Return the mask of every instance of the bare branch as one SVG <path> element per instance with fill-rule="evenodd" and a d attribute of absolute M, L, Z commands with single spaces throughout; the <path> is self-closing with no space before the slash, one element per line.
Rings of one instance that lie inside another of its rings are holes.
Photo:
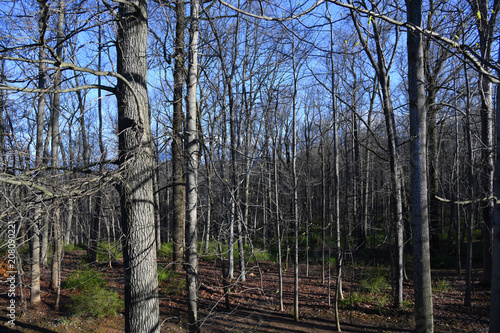
<path fill-rule="evenodd" d="M 314 9 L 320 5 L 326 1 L 324 0 L 318 0 L 308 9 L 296 15 L 293 15 L 289 17 L 277 18 L 279 17 L 272 17 L 263 15 L 259 15 L 248 12 L 234 6 L 222 0 L 219 0 L 220 3 L 227 7 L 240 13 L 254 18 L 263 19 L 269 21 L 283 22 L 292 20 L 297 19 L 309 13 L 314 10 Z"/>

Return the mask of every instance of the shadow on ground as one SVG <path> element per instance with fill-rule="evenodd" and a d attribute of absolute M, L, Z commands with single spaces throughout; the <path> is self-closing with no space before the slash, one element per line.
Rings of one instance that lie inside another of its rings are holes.
<path fill-rule="evenodd" d="M 19 329 L 24 329 L 31 330 L 28 332 L 37 332 L 52 333 L 56 333 L 56 331 L 30 324 L 21 322 L 16 322 L 16 326 L 0 326 L 0 331 L 3 332 L 26 332 L 25 330 L 21 330 Z M 0 321 L 5 322 L 7 323 L 10 319 L 6 317 L 2 316 L 0 316 Z"/>

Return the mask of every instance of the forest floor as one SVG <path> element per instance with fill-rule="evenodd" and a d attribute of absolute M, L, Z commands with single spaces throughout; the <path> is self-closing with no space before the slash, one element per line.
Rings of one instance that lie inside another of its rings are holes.
<path fill-rule="evenodd" d="M 293 321 L 293 273 L 291 269 L 284 272 L 284 312 L 279 311 L 277 264 L 269 262 L 253 263 L 248 269 L 246 282 L 233 280 L 230 295 L 231 310 L 226 310 L 220 261 L 202 260 L 200 266 L 199 317 L 202 321 L 204 332 L 330 332 L 335 331 L 335 316 L 333 307 L 328 307 L 328 282 L 323 283 L 321 265 L 309 265 L 309 276 L 305 277 L 306 265 L 300 265 L 300 322 Z M 381 266 L 359 266 L 345 268 L 343 287 L 344 300 L 340 302 L 340 325 L 343 332 L 409 332 L 414 328 L 413 301 L 413 288 L 409 282 L 404 285 L 405 303 L 402 309 L 394 308 L 391 304 L 390 286 L 385 282 L 390 273 L 388 269 Z M 96 332 L 111 333 L 124 331 L 124 317 L 122 313 L 113 317 L 70 316 L 68 310 L 71 295 L 75 290 L 61 288 L 60 310 L 55 309 L 56 293 L 49 290 L 50 268 L 42 272 L 42 303 L 35 307 L 29 305 L 25 311 L 16 310 L 16 327 L 9 328 L 7 315 L 8 297 L 5 277 L 0 285 L 0 332 Z M 464 307 L 465 275 L 458 276 L 455 270 L 440 269 L 432 271 L 435 332 L 488 332 L 489 291 L 477 285 L 480 270 L 474 270 L 475 286 L 470 307 Z M 181 276 L 172 275 L 167 281 L 160 282 L 160 311 L 162 323 L 161 332 L 183 332 L 187 326 L 186 303 L 183 288 L 185 282 Z M 98 265 L 98 269 L 102 271 L 110 286 L 123 296 L 123 281 L 122 266 L 117 262 L 112 268 L 106 264 Z M 84 251 L 73 251 L 66 254 L 63 268 L 62 281 L 79 268 Z M 332 281 L 332 304 L 334 285 Z M 29 296 L 27 288 L 24 295 Z"/>

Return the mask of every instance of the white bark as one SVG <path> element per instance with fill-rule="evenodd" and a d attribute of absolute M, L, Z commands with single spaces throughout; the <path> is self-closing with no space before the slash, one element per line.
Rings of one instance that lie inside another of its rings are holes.
<path fill-rule="evenodd" d="M 197 80 L 198 62 L 197 58 L 198 50 L 198 33 L 199 25 L 198 18 L 199 4 L 198 0 L 191 1 L 191 17 L 188 72 L 187 83 L 187 96 L 186 98 L 187 104 L 185 138 L 186 180 L 186 205 L 187 209 L 186 214 L 186 283 L 188 303 L 188 320 L 190 332 L 199 332 L 198 321 L 197 297 L 198 289 L 197 281 L 198 269 L 197 236 L 197 211 L 198 189 L 197 190 L 198 156 L 197 109 L 197 99 L 196 94 L 198 81 Z"/>

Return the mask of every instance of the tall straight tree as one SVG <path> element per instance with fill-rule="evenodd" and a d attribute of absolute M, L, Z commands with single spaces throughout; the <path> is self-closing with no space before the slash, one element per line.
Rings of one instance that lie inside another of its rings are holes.
<path fill-rule="evenodd" d="M 122 76 L 117 85 L 119 148 L 119 166 L 123 168 L 122 181 L 120 185 L 122 230 L 124 234 L 123 247 L 125 282 L 125 332 L 160 332 L 155 233 L 153 186 L 153 152 L 147 86 L 147 48 L 148 16 L 146 0 L 131 0 L 119 3 L 117 43 L 117 72 Z"/>
<path fill-rule="evenodd" d="M 38 24 L 40 34 L 39 61 L 38 88 L 42 91 L 38 97 L 36 120 L 36 157 L 35 164 L 38 169 L 43 165 L 43 138 L 45 109 L 45 95 L 43 92 L 45 88 L 45 65 L 42 60 L 45 58 L 45 37 L 46 23 L 48 12 L 48 6 L 45 1 L 39 1 L 40 13 Z M 30 299 L 31 303 L 36 304 L 41 301 L 40 288 L 40 239 L 39 226 L 41 219 L 42 210 L 41 203 L 36 203 L 34 220 L 32 226 L 31 263 L 31 288 Z"/>
<path fill-rule="evenodd" d="M 343 299 L 342 292 L 342 268 L 343 252 L 341 246 L 340 215 L 339 156 L 339 140 L 338 133 L 339 127 L 338 123 L 336 87 L 334 48 L 334 30 L 332 17 L 327 6 L 326 17 L 329 23 L 330 41 L 329 60 L 331 68 L 331 85 L 329 90 L 331 98 L 331 107 L 333 147 L 333 163 L 332 170 L 324 173 L 323 177 L 326 177 L 325 173 L 332 173 L 331 178 L 331 182 L 333 186 L 331 186 L 333 201 L 333 224 L 335 228 L 335 245 L 337 252 L 337 270 L 334 306 L 335 310 L 335 320 L 337 332 L 341 332 L 339 313 L 339 299 Z M 329 231 L 328 264 L 328 302 L 330 306 L 330 265 L 332 238 L 332 228 L 330 220 L 330 207 L 331 201 L 323 201 L 327 206 L 324 215 L 324 219 L 330 223 Z M 324 191 L 326 191 L 326 181 L 325 179 Z M 326 154 L 323 150 L 322 154 Z"/>
<path fill-rule="evenodd" d="M 60 92 L 62 81 L 62 75 L 61 70 L 57 70 L 54 76 L 54 88 L 56 92 L 52 95 L 51 116 L 52 129 L 51 134 L 51 163 L 53 175 L 57 175 L 59 171 L 59 154 L 60 134 L 59 121 L 61 109 L 61 100 Z M 52 222 L 53 228 L 54 248 L 51 269 L 52 274 L 51 285 L 53 289 L 57 290 L 59 296 L 60 288 L 60 273 L 62 258 L 61 258 L 63 250 L 62 246 L 60 212 L 59 202 L 56 200 L 53 211 Z M 63 48 L 64 36 L 63 32 L 65 17 L 65 5 L 64 0 L 59 0 L 58 7 L 58 14 L 56 39 L 57 43 L 56 50 L 57 61 L 63 61 Z M 56 301 L 56 309 L 58 306 L 58 301 Z"/>
<path fill-rule="evenodd" d="M 198 169 L 198 159 L 199 151 L 198 147 L 197 118 L 197 98 L 196 94 L 198 81 L 198 61 L 197 57 L 198 53 L 198 44 L 199 24 L 198 20 L 199 6 L 198 0 L 192 0 L 190 11 L 191 15 L 188 71 L 187 82 L 187 106 L 185 135 L 186 171 L 186 202 L 187 206 L 186 223 L 186 287 L 188 302 L 188 316 L 189 332 L 199 332 L 198 321 L 197 297 L 198 287 L 197 283 L 198 275 L 197 231 Z"/>
<path fill-rule="evenodd" d="M 430 261 L 429 238 L 429 227 L 428 216 L 426 142 L 427 129 L 425 100 L 426 100 L 425 87 L 424 58 L 422 37 L 418 31 L 408 29 L 407 38 L 409 103 L 410 117 L 410 154 L 411 204 L 411 212 L 413 236 L 414 288 L 415 294 L 416 332 L 433 333 L 433 314 Z M 422 17 L 422 0 L 406 0 L 408 22 L 420 28 Z"/>
<path fill-rule="evenodd" d="M 500 205 L 497 201 L 494 206 L 493 215 L 493 231 L 494 235 L 493 240 L 493 252 L 492 254 L 493 260 L 491 288 L 490 319 L 489 326 L 490 332 L 495 332 L 500 326 Z M 498 135 L 500 132 L 500 103 L 497 97 L 495 108 L 497 121 L 496 124 L 497 139 L 496 146 L 495 177 L 494 190 L 494 195 L 498 198 L 500 198 L 500 136 Z M 500 85 L 497 85 L 497 96 L 500 96 Z M 496 74 L 500 76 L 500 70 Z"/>
<path fill-rule="evenodd" d="M 298 72 L 296 54 L 297 50 L 296 47 L 295 36 L 292 34 L 292 56 L 293 78 L 292 114 L 292 163 L 291 167 L 292 175 L 293 197 L 292 207 L 293 211 L 292 214 L 294 222 L 294 317 L 295 321 L 299 321 L 299 244 L 299 229 L 298 198 L 297 162 L 297 112 Z"/>
<path fill-rule="evenodd" d="M 479 87 L 481 99 L 481 134 L 482 146 L 483 170 L 481 182 L 483 193 L 486 197 L 491 197 L 493 193 L 494 169 L 494 122 L 492 98 L 492 84 L 488 76 L 490 69 L 488 65 L 485 65 L 485 72 L 480 73 Z M 497 19 L 500 8 L 500 0 L 495 0 L 491 2 L 487 0 L 469 0 L 473 13 L 476 13 L 476 25 L 478 30 L 479 38 L 480 54 L 487 64 L 492 62 L 491 55 L 493 42 L 494 32 L 497 26 Z M 493 201 L 489 200 L 483 204 L 482 211 L 483 255 L 483 273 L 481 279 L 481 283 L 490 285 L 492 276 L 492 257 L 491 250 L 492 242 L 491 221 L 493 210 Z"/>
<path fill-rule="evenodd" d="M 172 159 L 173 197 L 173 257 L 175 270 L 179 271 L 183 267 L 182 263 L 185 245 L 185 200 L 186 196 L 184 166 L 183 145 L 183 141 L 182 137 L 184 120 L 182 107 L 185 65 L 184 46 L 185 17 L 184 0 L 176 0 L 175 5 L 176 24 L 175 31 L 174 68 L 174 84 L 173 107 L 173 122 Z"/>

